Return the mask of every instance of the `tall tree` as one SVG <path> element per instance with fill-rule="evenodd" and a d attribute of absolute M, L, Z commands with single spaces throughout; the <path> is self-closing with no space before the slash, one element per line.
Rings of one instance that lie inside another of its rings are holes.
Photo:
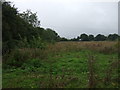
<path fill-rule="evenodd" d="M 47 42 L 59 41 L 60 37 L 55 31 L 49 28 L 48 28 L 44 31 L 43 36 L 44 34 L 44 40 L 49 41 Z"/>
<path fill-rule="evenodd" d="M 107 38 L 107 40 L 113 41 L 118 39 L 119 37 L 119 35 L 117 34 L 109 34 Z"/>
<path fill-rule="evenodd" d="M 95 37 L 95 41 L 105 41 L 106 40 L 106 36 L 99 34 Z"/>
<path fill-rule="evenodd" d="M 89 38 L 87 34 L 81 34 L 80 37 L 81 41 L 89 41 Z"/>
<path fill-rule="evenodd" d="M 89 41 L 94 41 L 94 35 L 89 35 L 88 38 L 89 36 Z"/>
<path fill-rule="evenodd" d="M 32 10 L 28 10 L 24 12 L 19 15 L 27 22 L 32 25 L 34 26 L 32 27 L 39 27 L 40 25 L 40 20 L 39 22 L 38 18 L 36 14 L 38 13 L 34 13 L 30 11 Z"/>
<path fill-rule="evenodd" d="M 40 22 L 39 21 L 36 15 L 36 13 L 33 13 L 30 11 L 29 10 L 23 13 L 19 13 L 17 9 L 16 7 L 15 9 L 14 5 L 12 6 L 10 2 L 3 2 L 2 7 L 2 36 L 3 36 L 2 38 L 3 44 L 2 42 L 3 46 L 3 53 L 7 51 L 15 48 L 16 47 L 21 46 L 19 45 L 22 40 L 21 39 L 25 40 L 28 43 L 32 45 L 34 45 L 32 44 L 38 40 L 38 42 L 40 42 L 40 43 L 38 43 L 36 43 L 37 46 L 41 43 L 41 42 L 41 41 L 46 40 L 47 42 L 50 41 L 55 41 L 59 40 L 60 37 L 59 36 L 56 32 L 50 29 L 45 30 L 44 28 L 39 27 Z M 34 41 L 31 41 L 32 40 Z"/>

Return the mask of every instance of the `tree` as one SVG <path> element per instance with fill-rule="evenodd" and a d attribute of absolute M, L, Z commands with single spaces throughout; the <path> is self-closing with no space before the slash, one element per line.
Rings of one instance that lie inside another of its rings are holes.
<path fill-rule="evenodd" d="M 39 22 L 38 18 L 36 14 L 38 13 L 34 13 L 30 11 L 32 10 L 28 10 L 20 14 L 21 18 L 23 18 L 23 19 L 34 27 L 39 27 L 40 23 L 40 20 Z"/>
<path fill-rule="evenodd" d="M 59 41 L 60 37 L 55 31 L 49 28 L 48 28 L 43 32 L 44 40 L 50 42 Z"/>
<path fill-rule="evenodd" d="M 69 41 L 78 41 L 78 39 L 77 38 L 73 38 Z"/>
<path fill-rule="evenodd" d="M 94 41 L 94 35 L 90 35 L 88 36 L 89 40 L 90 41 Z"/>
<path fill-rule="evenodd" d="M 117 34 L 109 34 L 107 38 L 107 40 L 113 41 L 118 39 L 119 37 L 119 35 Z"/>
<path fill-rule="evenodd" d="M 80 37 L 81 41 L 89 41 L 88 35 L 86 34 L 81 34 Z"/>
<path fill-rule="evenodd" d="M 59 40 L 62 41 L 68 41 L 68 39 L 64 37 L 63 37 Z"/>
<path fill-rule="evenodd" d="M 95 37 L 95 41 L 105 41 L 106 39 L 107 38 L 103 35 L 99 34 Z"/>
<path fill-rule="evenodd" d="M 2 50 L 3 48 L 2 52 L 4 52 L 8 51 L 12 48 L 14 48 L 17 42 L 18 41 L 14 39 L 18 39 L 18 33 L 20 33 L 19 29 L 20 31 L 21 27 L 20 29 L 21 26 L 20 25 L 21 21 L 20 23 L 21 20 L 18 19 L 20 19 L 18 15 L 16 14 L 18 14 L 17 7 L 16 9 L 13 5 L 12 7 L 10 2 L 3 2 L 2 5 L 2 38 L 3 44 L 2 42 L 3 46 Z"/>
<path fill-rule="evenodd" d="M 3 36 L 2 39 L 3 43 L 2 43 L 3 48 L 2 52 L 5 53 L 8 51 L 10 51 L 15 48 L 15 47 L 20 48 L 20 43 L 25 40 L 26 43 L 33 45 L 34 42 L 35 44 L 34 44 L 35 46 L 33 47 L 37 46 L 41 45 L 39 44 L 44 42 L 46 41 L 48 42 L 55 41 L 59 41 L 60 37 L 56 32 L 50 29 L 46 29 L 46 30 L 43 28 L 39 27 L 40 22 L 39 22 L 37 18 L 36 13 L 32 13 L 31 11 L 27 10 L 27 11 L 23 13 L 19 13 L 17 9 L 13 5 L 12 7 L 10 2 L 3 2 L 2 7 L 2 36 Z M 35 43 L 37 40 L 39 43 Z"/>
<path fill-rule="evenodd" d="M 78 35 L 77 37 L 77 41 L 79 41 L 80 37 Z"/>

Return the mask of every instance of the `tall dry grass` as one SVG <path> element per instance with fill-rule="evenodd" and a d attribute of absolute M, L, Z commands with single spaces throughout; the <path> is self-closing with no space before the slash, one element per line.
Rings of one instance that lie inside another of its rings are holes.
<path fill-rule="evenodd" d="M 25 48 L 14 50 L 10 53 L 4 56 L 3 57 L 3 63 L 5 63 L 11 60 L 11 61 L 14 60 L 18 62 L 25 62 L 23 61 L 30 59 L 34 59 L 32 58 L 36 59 L 36 58 L 41 60 L 46 59 L 50 56 L 48 55 L 54 55 L 65 52 L 73 52 L 80 51 L 86 49 L 84 50 L 89 50 L 103 53 L 107 54 L 112 53 L 114 53 L 118 51 L 117 42 L 101 41 L 98 42 L 94 41 L 92 42 L 58 42 L 54 44 L 48 44 L 46 48 L 45 49 L 33 48 Z"/>
<path fill-rule="evenodd" d="M 53 52 L 54 54 L 58 52 L 64 52 L 75 51 L 79 51 L 85 49 L 99 52 L 104 53 L 109 53 L 107 54 L 112 53 L 113 53 L 118 51 L 117 42 L 103 41 L 98 41 L 100 42 L 96 41 L 92 41 L 94 42 L 59 42 L 53 45 L 48 45 L 47 50 L 49 52 Z"/>

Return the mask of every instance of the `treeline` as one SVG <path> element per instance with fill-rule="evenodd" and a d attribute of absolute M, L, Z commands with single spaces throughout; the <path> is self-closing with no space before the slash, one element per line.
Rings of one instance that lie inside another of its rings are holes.
<path fill-rule="evenodd" d="M 6 1 L 2 2 L 2 43 L 3 48 L 2 52 L 4 53 L 8 52 L 12 49 L 17 48 L 44 48 L 46 43 L 52 43 L 60 40 L 60 36 L 53 30 L 49 28 L 45 29 L 41 27 L 40 26 L 40 22 L 37 17 L 36 13 L 31 12 L 31 10 L 28 10 L 22 13 L 19 13 L 18 9 L 13 5 L 11 5 L 11 2 L 7 2 Z"/>
<path fill-rule="evenodd" d="M 117 41 L 118 39 L 119 37 L 120 39 L 120 36 L 117 34 L 110 34 L 107 36 L 100 34 L 99 34 L 95 36 L 90 34 L 91 35 L 88 35 L 84 33 L 79 36 L 77 36 L 77 38 L 68 39 L 63 37 L 62 39 L 61 37 L 61 41 Z"/>
<path fill-rule="evenodd" d="M 7 52 L 9 52 L 13 49 L 18 48 L 39 48 L 44 49 L 48 42 L 49 43 L 53 43 L 59 41 L 103 41 L 108 40 L 112 41 L 117 40 L 119 36 L 116 34 L 110 34 L 109 36 L 105 36 L 100 34 L 99 33 L 96 37 L 93 35 L 82 34 L 76 38 L 70 39 L 70 40 L 66 38 L 62 38 L 53 30 L 49 28 L 46 29 L 41 27 L 40 25 L 40 21 L 38 20 L 37 13 L 34 13 L 30 10 L 28 10 L 22 13 L 19 12 L 17 8 L 13 5 L 11 5 L 11 2 L 9 2 L 3 1 L 5 2 L 0 1 L 1 4 L 2 2 L 2 50 L 3 54 Z"/>

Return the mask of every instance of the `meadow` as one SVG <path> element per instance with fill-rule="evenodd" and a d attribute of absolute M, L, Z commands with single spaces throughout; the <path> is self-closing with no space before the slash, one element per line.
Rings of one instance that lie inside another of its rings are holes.
<path fill-rule="evenodd" d="M 117 88 L 120 86 L 119 84 L 118 63 L 119 65 L 118 54 L 118 44 L 115 40 L 114 42 L 110 41 L 97 41 L 85 42 L 87 41 L 81 42 L 74 42 L 71 41 L 67 42 L 59 42 L 52 44 L 48 44 L 46 48 L 45 49 L 25 48 L 17 49 L 13 50 L 10 54 L 6 54 L 3 58 L 3 88 Z"/>

